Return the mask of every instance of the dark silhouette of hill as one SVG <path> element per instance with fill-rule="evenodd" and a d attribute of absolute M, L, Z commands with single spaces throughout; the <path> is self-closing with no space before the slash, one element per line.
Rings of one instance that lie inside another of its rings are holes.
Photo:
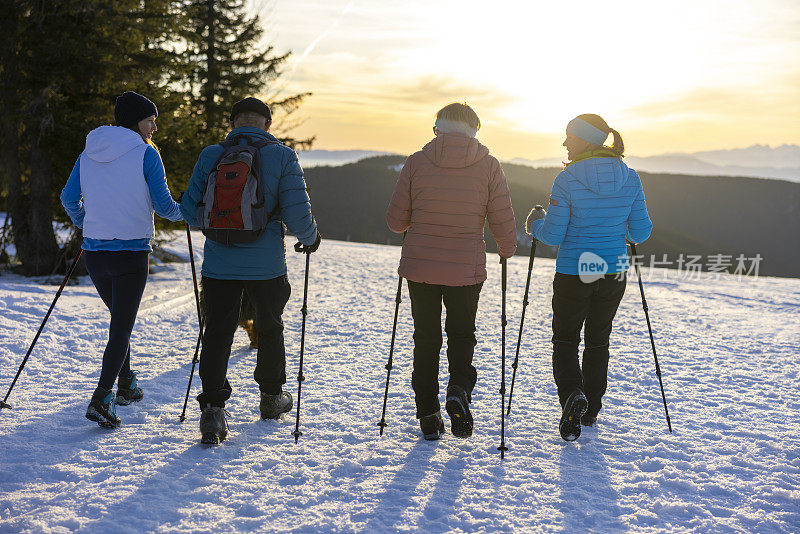
<path fill-rule="evenodd" d="M 760 275 L 800 277 L 800 183 L 758 178 L 693 176 L 641 172 L 649 211 L 655 227 L 652 238 L 637 248 L 640 254 L 661 256 L 666 253 L 668 260 L 676 261 L 679 255 L 702 255 L 704 264 L 712 254 L 730 255 L 734 264 L 737 256 L 743 254 L 749 258 L 761 254 Z M 306 179 L 310 188 L 314 212 L 324 236 L 333 239 L 386 244 L 401 244 L 401 236 L 393 233 L 386 227 L 384 215 L 398 175 L 398 169 L 406 159 L 401 156 L 381 156 L 338 167 L 314 167 L 306 170 Z M 546 205 L 554 178 L 560 168 L 536 168 L 505 163 L 503 167 L 509 182 L 520 237 L 524 236 L 523 226 L 528 211 L 535 203 Z M 537 255 L 554 257 L 556 249 L 539 244 Z M 496 245 L 487 229 L 486 233 L 487 251 L 496 252 Z M 518 253 L 527 254 L 527 247 L 521 246 Z"/>

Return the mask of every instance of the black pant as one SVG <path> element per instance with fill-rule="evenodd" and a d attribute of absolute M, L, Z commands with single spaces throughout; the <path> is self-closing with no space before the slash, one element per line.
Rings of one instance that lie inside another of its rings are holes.
<path fill-rule="evenodd" d="M 588 284 L 581 281 L 579 276 L 556 273 L 553 283 L 554 293 L 552 302 L 553 310 L 553 371 L 562 407 L 573 390 L 583 389 L 588 401 L 587 415 L 596 416 L 602 405 L 601 400 L 606 390 L 609 355 L 609 339 L 612 328 L 612 323 L 626 287 L 625 275 L 611 274 Z M 581 339 L 580 334 L 585 322 L 582 370 L 578 360 L 578 347 Z"/>
<path fill-rule="evenodd" d="M 202 392 L 197 398 L 202 407 L 208 404 L 223 406 L 233 391 L 226 377 L 231 347 L 238 324 L 243 289 L 255 308 L 255 325 L 258 336 L 257 364 L 253 375 L 263 394 L 280 394 L 282 384 L 286 384 L 286 365 L 282 313 L 291 293 L 287 275 L 267 280 L 227 280 L 202 277 L 202 283 L 204 295 L 205 329 L 199 367 L 199 374 L 202 381 Z"/>
<path fill-rule="evenodd" d="M 98 385 L 106 389 L 111 389 L 118 376 L 130 377 L 130 338 L 148 275 L 149 251 L 86 251 L 84 255 L 87 271 L 101 298 L 111 313 L 111 317 L 108 340 L 103 356 L 102 368 Z"/>
<path fill-rule="evenodd" d="M 414 363 L 412 375 L 412 386 L 414 391 L 418 418 L 440 411 L 439 395 L 439 357 L 443 342 L 441 324 L 442 300 L 447 310 L 445 325 L 448 341 L 447 351 L 450 385 L 457 385 L 464 389 L 469 399 L 477 379 L 477 372 L 472 362 L 476 342 L 475 331 L 475 320 L 482 283 L 465 286 L 447 286 L 414 282 L 409 280 L 408 285 L 414 323 Z"/>

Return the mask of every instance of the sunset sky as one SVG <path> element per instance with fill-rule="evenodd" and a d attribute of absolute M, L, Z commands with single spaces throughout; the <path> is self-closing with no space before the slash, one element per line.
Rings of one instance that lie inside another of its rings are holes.
<path fill-rule="evenodd" d="M 293 51 L 283 77 L 286 92 L 313 91 L 300 112 L 305 121 L 296 134 L 317 136 L 316 149 L 369 149 L 411 153 L 430 139 L 434 113 L 447 102 L 466 101 L 476 109 L 483 124 L 478 136 L 499 158 L 561 157 L 564 126 L 579 113 L 598 113 L 623 135 L 628 153 L 642 156 L 667 152 L 743 147 L 755 144 L 800 143 L 800 4 L 797 0 L 721 1 L 711 0 L 656 2 L 644 1 L 570 2 L 430 0 L 275 0 L 263 10 L 268 40 L 280 51 Z"/>

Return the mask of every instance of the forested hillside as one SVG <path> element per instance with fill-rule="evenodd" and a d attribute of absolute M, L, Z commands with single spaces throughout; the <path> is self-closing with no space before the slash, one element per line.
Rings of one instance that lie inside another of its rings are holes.
<path fill-rule="evenodd" d="M 680 254 L 703 256 L 703 261 L 715 254 L 730 255 L 732 264 L 741 253 L 750 258 L 760 254 L 763 258 L 759 267 L 759 275 L 800 277 L 800 184 L 776 180 L 729 177 L 707 177 L 669 174 L 653 174 L 641 172 L 648 206 L 655 228 L 652 238 L 638 249 L 640 254 L 661 256 L 666 253 L 668 261 L 676 262 Z M 386 228 L 384 213 L 404 158 L 400 156 L 381 156 L 338 167 L 316 167 L 306 170 L 314 211 L 324 235 L 329 238 L 362 242 L 399 244 L 402 238 Z M 556 168 L 533 168 L 519 165 L 503 164 L 510 185 L 520 237 L 528 210 L 536 203 L 546 205 Z M 539 245 L 537 254 L 553 257 L 556 249 Z M 496 250 L 491 234 L 486 231 L 487 250 Z M 522 246 L 519 253 L 527 254 L 527 246 Z"/>

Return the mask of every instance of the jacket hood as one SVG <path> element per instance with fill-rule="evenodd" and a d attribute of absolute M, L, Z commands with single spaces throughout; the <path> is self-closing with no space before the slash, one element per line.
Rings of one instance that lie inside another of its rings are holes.
<path fill-rule="evenodd" d="M 569 165 L 563 172 L 569 173 L 586 187 L 595 193 L 603 195 L 608 195 L 616 193 L 625 185 L 629 177 L 629 167 L 618 158 L 614 157 L 593 157 Z"/>
<path fill-rule="evenodd" d="M 435 166 L 447 168 L 465 168 L 478 162 L 489 154 L 489 149 L 474 138 L 458 133 L 444 133 L 439 135 L 423 147 L 422 152 Z"/>
<path fill-rule="evenodd" d="M 128 128 L 116 126 L 107 126 L 99 127 L 91 131 L 87 136 L 86 141 L 86 145 L 84 153 L 91 159 L 100 163 L 108 163 L 117 159 L 131 150 L 145 143 L 141 136 Z"/>

